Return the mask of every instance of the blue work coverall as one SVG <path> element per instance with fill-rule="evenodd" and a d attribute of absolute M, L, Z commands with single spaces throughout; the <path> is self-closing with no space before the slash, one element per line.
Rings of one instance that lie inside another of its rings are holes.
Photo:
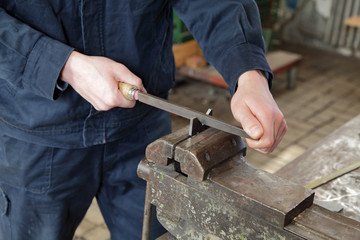
<path fill-rule="evenodd" d="M 144 199 L 145 183 L 136 176 L 136 166 L 143 156 L 146 145 L 170 131 L 169 114 L 139 103 L 132 109 L 115 108 L 104 112 L 97 111 L 68 85 L 59 79 L 59 74 L 71 52 L 75 50 L 88 55 L 107 57 L 123 64 L 142 79 L 144 85 L 149 93 L 165 98 L 173 83 L 175 70 L 172 50 L 173 8 L 178 13 L 200 45 L 208 61 L 217 68 L 229 85 L 231 93 L 235 91 L 238 77 L 247 70 L 257 69 L 263 71 L 272 79 L 271 71 L 266 61 L 258 10 L 254 0 L 44 0 L 0 0 L 0 236 L 0 240 L 23 239 L 71 239 L 95 195 L 113 239 L 140 239 Z M 159 234 L 164 230 L 155 226 L 153 232 Z"/>

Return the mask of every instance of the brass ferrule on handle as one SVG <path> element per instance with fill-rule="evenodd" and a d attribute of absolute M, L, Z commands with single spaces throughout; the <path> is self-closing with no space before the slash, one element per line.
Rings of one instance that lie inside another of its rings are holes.
<path fill-rule="evenodd" d="M 119 82 L 118 85 L 118 87 L 120 91 L 127 100 L 131 101 L 136 100 L 135 97 L 135 93 L 140 90 L 139 88 L 133 85 L 127 83 L 121 82 Z"/>

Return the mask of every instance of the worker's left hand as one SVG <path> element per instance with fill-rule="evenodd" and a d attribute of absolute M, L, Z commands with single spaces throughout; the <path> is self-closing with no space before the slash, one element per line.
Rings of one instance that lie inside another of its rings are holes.
<path fill-rule="evenodd" d="M 241 75 L 238 80 L 238 87 L 231 101 L 231 108 L 234 118 L 241 123 L 242 127 L 248 135 L 255 139 L 259 139 L 258 141 L 246 139 L 248 146 L 257 150 L 260 152 L 268 154 L 272 152 L 280 142 L 287 130 L 287 126 L 282 113 L 279 109 L 269 90 L 268 82 L 264 75 L 259 71 L 255 70 L 251 70 Z"/>

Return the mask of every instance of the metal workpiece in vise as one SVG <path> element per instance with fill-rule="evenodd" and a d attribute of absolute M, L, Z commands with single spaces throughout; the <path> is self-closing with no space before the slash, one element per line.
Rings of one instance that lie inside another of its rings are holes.
<path fill-rule="evenodd" d="M 146 156 L 140 163 L 138 167 L 138 176 L 147 181 L 147 186 L 144 213 L 143 240 L 150 239 L 152 208 L 156 205 L 157 217 L 161 224 L 169 231 L 157 240 L 174 239 L 206 239 L 210 240 L 231 239 L 332 239 L 327 227 L 315 227 L 307 225 L 310 218 L 318 221 L 329 222 L 333 213 L 313 205 L 314 194 L 312 190 L 251 166 L 245 160 L 246 146 L 240 137 L 211 128 L 206 129 L 192 136 L 188 135 L 190 130 L 186 127 L 159 139 L 149 145 L 146 150 Z M 332 228 L 341 231 L 339 227 Z M 347 224 L 344 228 L 349 229 Z"/>

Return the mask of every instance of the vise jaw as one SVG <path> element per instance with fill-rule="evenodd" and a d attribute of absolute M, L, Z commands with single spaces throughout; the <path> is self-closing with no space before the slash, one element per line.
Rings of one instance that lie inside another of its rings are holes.
<path fill-rule="evenodd" d="M 314 196 L 313 191 L 272 174 L 254 168 L 245 162 L 244 157 L 247 148 L 240 137 L 209 128 L 193 136 L 188 136 L 188 129 L 185 128 L 163 137 L 150 144 L 146 150 L 146 158 L 141 161 L 138 167 L 138 176 L 147 181 L 147 189 L 145 207 L 145 220 L 149 213 L 149 204 L 156 205 L 158 219 L 169 232 L 163 239 L 304 239 L 283 229 L 297 216 L 312 204 Z M 147 239 L 149 230 L 144 221 L 143 239 Z"/>

